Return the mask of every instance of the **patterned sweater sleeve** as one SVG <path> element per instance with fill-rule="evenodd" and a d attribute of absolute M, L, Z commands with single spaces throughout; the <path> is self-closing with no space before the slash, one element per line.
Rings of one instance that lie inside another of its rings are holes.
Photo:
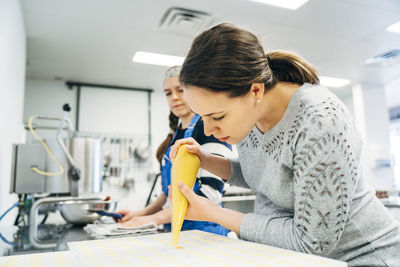
<path fill-rule="evenodd" d="M 250 214 L 246 214 L 241 225 L 240 234 L 243 239 L 307 253 L 327 255 L 334 250 L 343 232 L 349 213 L 349 207 L 358 179 L 358 167 L 360 151 L 360 142 L 352 122 L 346 121 L 344 115 L 339 121 L 337 114 L 330 116 L 315 116 L 305 123 L 299 131 L 292 146 L 293 156 L 294 204 L 294 211 L 285 216 Z"/>

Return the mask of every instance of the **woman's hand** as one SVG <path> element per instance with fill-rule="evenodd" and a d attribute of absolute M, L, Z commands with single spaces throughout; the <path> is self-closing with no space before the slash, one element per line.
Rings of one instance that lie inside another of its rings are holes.
<path fill-rule="evenodd" d="M 204 163 L 208 155 L 208 153 L 202 149 L 200 145 L 198 144 L 196 140 L 191 137 L 183 139 L 181 139 L 177 140 L 171 148 L 169 156 L 171 160 L 172 161 L 173 161 L 176 155 L 178 148 L 182 145 L 186 144 L 187 148 L 187 151 L 198 156 L 202 164 L 203 163 Z"/>
<path fill-rule="evenodd" d="M 135 217 L 142 216 L 144 215 L 142 211 L 134 211 L 126 210 L 116 211 L 115 213 L 123 215 L 123 217 L 118 221 L 122 223 L 127 222 L 134 219 Z"/>
<path fill-rule="evenodd" d="M 153 215 L 150 215 L 146 216 L 136 216 L 127 221 L 121 223 L 122 226 L 130 227 L 134 227 L 143 225 L 153 223 L 157 224 L 157 223 Z"/>
<path fill-rule="evenodd" d="M 204 221 L 215 222 L 215 216 L 220 208 L 218 204 L 204 197 L 198 195 L 192 190 L 182 182 L 179 182 L 178 185 L 179 190 L 184 194 L 188 201 L 188 207 L 185 219 L 199 221 Z M 169 191 L 169 197 L 171 202 L 171 195 Z M 170 189 L 171 192 L 171 187 Z"/>

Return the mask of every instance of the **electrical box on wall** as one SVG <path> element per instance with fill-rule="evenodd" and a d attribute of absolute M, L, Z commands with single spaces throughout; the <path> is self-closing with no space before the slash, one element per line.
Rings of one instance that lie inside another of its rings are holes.
<path fill-rule="evenodd" d="M 44 150 L 41 144 L 20 144 L 18 145 L 13 145 L 13 160 L 12 173 L 10 188 L 10 193 L 31 193 L 44 192 L 45 184 L 45 179 L 43 175 L 34 172 L 32 169 L 33 165 L 39 169 L 44 169 L 45 165 L 45 157 Z"/>

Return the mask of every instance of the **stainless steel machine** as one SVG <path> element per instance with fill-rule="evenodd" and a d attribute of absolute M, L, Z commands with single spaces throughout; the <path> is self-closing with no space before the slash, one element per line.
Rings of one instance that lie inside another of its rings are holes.
<path fill-rule="evenodd" d="M 17 144 L 13 145 L 13 163 L 11 187 L 11 192 L 19 194 L 34 194 L 38 193 L 61 194 L 68 194 L 74 196 L 97 193 L 101 192 L 102 186 L 102 155 L 101 140 L 85 137 L 73 137 L 64 139 L 64 144 L 68 153 L 73 160 L 74 166 L 80 170 L 80 178 L 68 177 L 68 171 L 55 175 L 49 175 L 38 173 L 32 170 L 33 166 L 48 173 L 54 173 L 58 169 L 57 165 L 40 143 L 24 144 Z M 52 139 L 46 139 L 45 141 L 55 156 L 63 166 L 68 166 L 68 158 L 59 144 L 56 138 Z M 49 119 L 45 117 L 38 117 L 41 119 Z"/>
<path fill-rule="evenodd" d="M 76 224 L 83 224 L 92 222 L 100 217 L 97 211 L 107 212 L 116 208 L 116 202 L 105 198 L 100 195 L 102 188 L 103 157 L 101 140 L 89 137 L 81 137 L 73 129 L 67 118 L 70 106 L 66 103 L 63 107 L 64 113 L 63 118 L 58 118 L 38 116 L 30 118 L 26 129 L 39 141 L 25 144 L 14 144 L 13 149 L 13 155 L 11 185 L 10 192 L 18 194 L 24 206 L 20 211 L 24 210 L 29 219 L 30 244 L 38 248 L 54 248 L 56 243 L 45 243 L 38 239 L 37 234 L 39 214 L 47 214 L 51 211 L 59 210 L 64 219 L 68 222 Z M 39 129 L 57 131 L 53 138 L 41 139 L 35 131 Z M 48 121 L 59 122 L 59 126 L 44 126 L 40 124 L 33 124 L 33 119 L 41 122 Z"/>

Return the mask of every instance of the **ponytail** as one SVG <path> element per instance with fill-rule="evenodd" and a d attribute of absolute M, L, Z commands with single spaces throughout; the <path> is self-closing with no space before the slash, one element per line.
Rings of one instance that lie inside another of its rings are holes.
<path fill-rule="evenodd" d="M 266 54 L 258 37 L 249 31 L 227 23 L 223 23 L 213 27 L 197 36 L 193 42 L 189 52 L 184 61 L 180 74 L 180 81 L 182 85 L 187 87 L 189 85 L 200 87 L 215 92 L 226 92 L 231 97 L 238 97 L 246 95 L 249 91 L 253 83 L 264 83 L 267 90 L 273 88 L 277 82 L 286 82 L 295 83 L 301 85 L 305 83 L 318 84 L 319 80 L 315 69 L 301 58 L 289 52 L 271 52 Z"/>
<path fill-rule="evenodd" d="M 273 78 L 270 85 L 268 82 L 266 85 L 268 89 L 273 87 L 277 81 L 295 83 L 301 85 L 305 83 L 318 84 L 319 82 L 318 74 L 314 67 L 312 66 L 300 57 L 292 53 L 283 51 L 278 51 L 274 52 L 267 53 L 266 57 L 268 62 L 269 68 L 271 69 Z"/>
<path fill-rule="evenodd" d="M 159 146 L 157 149 L 156 153 L 156 157 L 160 165 L 164 154 L 165 154 L 168 149 L 169 145 L 172 140 L 173 136 L 173 133 L 170 132 L 164 140 Z M 171 112 L 170 111 L 169 118 L 169 125 L 170 129 L 174 132 L 178 129 L 178 126 L 179 118 L 176 116 Z"/>

